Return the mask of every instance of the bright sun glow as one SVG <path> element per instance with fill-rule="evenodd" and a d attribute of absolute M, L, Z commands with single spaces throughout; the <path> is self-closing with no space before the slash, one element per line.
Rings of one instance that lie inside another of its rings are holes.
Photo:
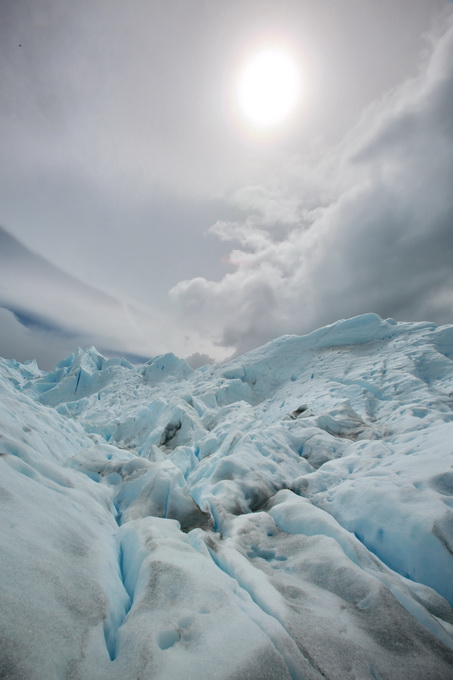
<path fill-rule="evenodd" d="M 276 125 L 287 119 L 295 107 L 300 93 L 300 75 L 295 63 L 287 53 L 277 48 L 269 48 L 254 55 L 246 64 L 239 78 L 238 97 L 241 111 L 247 121 L 257 127 L 268 127 Z"/>

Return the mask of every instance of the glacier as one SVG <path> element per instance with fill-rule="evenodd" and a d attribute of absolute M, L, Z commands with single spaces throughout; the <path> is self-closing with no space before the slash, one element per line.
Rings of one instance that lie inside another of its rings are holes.
<path fill-rule="evenodd" d="M 138 367 L 123 359 L 106 359 L 94 348 L 76 351 L 50 372 L 41 371 L 35 362 L 0 361 L 0 510 L 1 514 L 0 673 L 1 680 L 349 680 L 448 680 L 453 674 L 453 327 L 424 323 L 400 323 L 368 314 L 335 323 L 305 336 L 284 336 L 227 363 L 194 370 L 173 354 L 159 356 Z"/>

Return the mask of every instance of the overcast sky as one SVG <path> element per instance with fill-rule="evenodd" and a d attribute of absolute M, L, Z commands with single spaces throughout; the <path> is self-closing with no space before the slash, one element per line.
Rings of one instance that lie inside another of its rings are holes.
<path fill-rule="evenodd" d="M 148 357 L 168 351 L 202 362 L 208 355 L 218 361 L 286 333 L 305 333 L 338 319 L 370 311 L 398 319 L 453 323 L 453 4 L 442 0 L 131 0 L 2 0 L 0 12 L 0 356 L 22 360 L 34 358 L 46 369 L 79 346 L 96 345 L 100 351 Z M 302 84 L 300 101 L 288 119 L 274 128 L 258 131 L 240 117 L 236 95 L 238 78 L 247 59 L 262 48 L 275 44 L 286 47 L 297 65 Z"/>

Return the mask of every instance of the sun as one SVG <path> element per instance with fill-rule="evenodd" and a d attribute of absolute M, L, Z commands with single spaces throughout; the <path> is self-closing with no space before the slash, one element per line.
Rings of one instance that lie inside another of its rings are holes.
<path fill-rule="evenodd" d="M 266 128 L 275 126 L 284 122 L 294 110 L 300 96 L 301 83 L 300 74 L 295 61 L 290 55 L 281 48 L 271 47 L 257 52 L 247 61 L 240 74 L 238 81 L 238 101 L 242 116 L 252 125 L 259 128 Z"/>

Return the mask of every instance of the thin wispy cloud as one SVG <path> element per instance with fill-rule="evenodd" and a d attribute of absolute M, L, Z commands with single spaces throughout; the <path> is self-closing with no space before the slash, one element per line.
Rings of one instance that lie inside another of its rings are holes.
<path fill-rule="evenodd" d="M 34 253 L 0 228 L 0 303 L 4 352 L 18 359 L 39 358 L 45 367 L 49 367 L 50 356 L 61 358 L 78 346 L 94 345 L 104 350 L 146 357 L 159 353 L 184 348 L 183 344 L 175 342 L 177 328 L 169 315 L 165 315 L 129 299 L 110 295 L 69 275 Z M 193 347 L 187 342 L 187 352 Z"/>

